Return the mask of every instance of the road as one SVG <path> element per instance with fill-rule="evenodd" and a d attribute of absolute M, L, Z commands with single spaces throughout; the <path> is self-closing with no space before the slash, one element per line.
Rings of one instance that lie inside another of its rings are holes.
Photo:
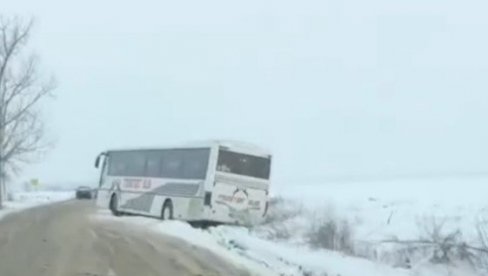
<path fill-rule="evenodd" d="M 204 249 L 194 247 L 182 241 L 172 238 L 150 233 L 138 227 L 132 227 L 119 222 L 90 219 L 90 214 L 96 211 L 92 201 L 70 201 L 32 209 L 6 217 L 0 221 L 0 276 L 7 276 L 166 276 L 190 275 L 195 276 L 208 276 L 221 275 L 226 276 L 250 274 L 226 262 Z"/>

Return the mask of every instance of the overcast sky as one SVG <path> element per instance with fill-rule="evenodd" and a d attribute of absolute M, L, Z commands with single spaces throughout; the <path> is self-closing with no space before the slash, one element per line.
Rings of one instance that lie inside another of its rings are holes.
<path fill-rule="evenodd" d="M 275 182 L 319 181 L 331 176 L 445 173 L 488 171 L 488 21 L 486 0 L 473 1 L 424 0 L 394 1 L 389 0 L 301 1 L 278 0 L 216 1 L 124 1 L 8 0 L 1 3 L 1 12 L 5 15 L 35 16 L 37 22 L 31 45 L 41 57 L 43 69 L 56 75 L 59 82 L 56 99 L 45 105 L 45 117 L 57 146 L 41 163 L 27 168 L 22 177 L 39 177 L 43 182 L 93 180 L 98 173 L 92 166 L 97 153 L 107 148 L 126 146 L 166 145 L 209 138 L 231 138 L 251 142 L 271 148 L 275 156 L 273 175 Z"/>

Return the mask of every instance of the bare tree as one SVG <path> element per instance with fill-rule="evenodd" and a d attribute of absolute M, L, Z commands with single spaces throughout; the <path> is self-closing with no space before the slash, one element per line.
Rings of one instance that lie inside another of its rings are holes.
<path fill-rule="evenodd" d="M 41 77 L 38 71 L 38 63 L 35 55 L 25 55 L 26 48 L 32 28 L 32 21 L 26 22 L 18 18 L 5 18 L 0 15 L 0 208 L 5 197 L 6 189 L 6 180 L 9 175 L 18 171 L 21 165 L 32 160 L 36 154 L 46 149 L 47 143 L 44 143 L 44 126 L 40 116 L 38 107 L 40 100 L 51 94 L 56 85 L 52 78 L 46 81 Z"/>

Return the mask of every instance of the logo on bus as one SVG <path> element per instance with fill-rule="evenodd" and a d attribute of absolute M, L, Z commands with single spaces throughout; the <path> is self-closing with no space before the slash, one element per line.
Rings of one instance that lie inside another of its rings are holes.
<path fill-rule="evenodd" d="M 222 194 L 218 195 L 217 199 L 217 203 L 223 204 L 238 210 L 249 209 L 259 209 L 260 203 L 260 201 L 254 200 L 249 200 L 249 196 L 247 191 L 243 188 L 242 190 L 237 188 L 233 193 L 232 195 L 226 195 Z"/>
<path fill-rule="evenodd" d="M 126 178 L 128 179 L 123 179 L 123 188 L 128 189 L 134 189 L 139 190 L 137 189 L 142 189 L 146 190 L 151 189 L 152 184 L 150 179 L 140 179 Z"/>

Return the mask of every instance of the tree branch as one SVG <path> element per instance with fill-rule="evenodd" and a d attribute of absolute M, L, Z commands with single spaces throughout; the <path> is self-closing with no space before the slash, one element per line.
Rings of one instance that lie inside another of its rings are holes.
<path fill-rule="evenodd" d="M 4 123 L 0 127 L 5 127 L 7 126 L 16 120 L 17 120 L 26 112 L 30 109 L 42 98 L 47 95 L 53 90 L 54 90 L 55 86 L 54 80 L 50 80 L 52 81 L 48 84 L 40 88 L 37 92 L 33 93 L 31 93 L 35 95 L 30 99 L 28 99 L 26 103 L 21 106 L 17 112 L 5 119 Z"/>
<path fill-rule="evenodd" d="M 464 248 L 479 252 L 485 253 L 488 254 L 488 248 L 478 247 L 470 245 L 466 243 L 460 243 L 450 242 L 442 243 L 434 241 L 419 239 L 421 240 L 395 240 L 389 239 L 391 240 L 383 240 L 379 242 L 382 243 L 389 243 L 407 245 L 421 245 L 438 246 L 442 244 L 447 246 L 454 247 Z"/>
<path fill-rule="evenodd" d="M 5 76 L 5 72 L 15 51 L 20 44 L 27 40 L 29 34 L 33 23 L 32 19 L 27 25 L 23 29 L 18 23 L 9 34 L 10 27 L 9 29 L 10 22 L 2 23 L 2 41 L 4 52 L 4 56 L 2 62 L 0 66 L 0 84 L 2 83 Z M 12 39 L 10 42 L 8 38 L 12 34 Z"/>
<path fill-rule="evenodd" d="M 36 79 L 35 76 L 35 58 L 31 57 L 28 62 L 21 74 L 17 77 L 18 81 L 14 82 L 13 86 L 5 90 L 5 94 L 4 103 L 5 109 L 8 109 L 9 104 L 20 94 L 32 86 Z"/>
<path fill-rule="evenodd" d="M 54 90 L 56 85 L 54 79 L 43 82 L 37 74 L 37 60 L 35 56 L 27 56 L 22 53 L 28 41 L 33 24 L 33 19 L 25 24 L 17 18 L 7 19 L 0 15 L 0 187 L 2 183 L 2 178 L 6 175 L 5 166 L 10 173 L 20 167 L 20 164 L 32 159 L 37 153 L 47 148 L 47 144 L 43 144 L 44 134 L 44 126 L 37 108 L 40 101 Z"/>

